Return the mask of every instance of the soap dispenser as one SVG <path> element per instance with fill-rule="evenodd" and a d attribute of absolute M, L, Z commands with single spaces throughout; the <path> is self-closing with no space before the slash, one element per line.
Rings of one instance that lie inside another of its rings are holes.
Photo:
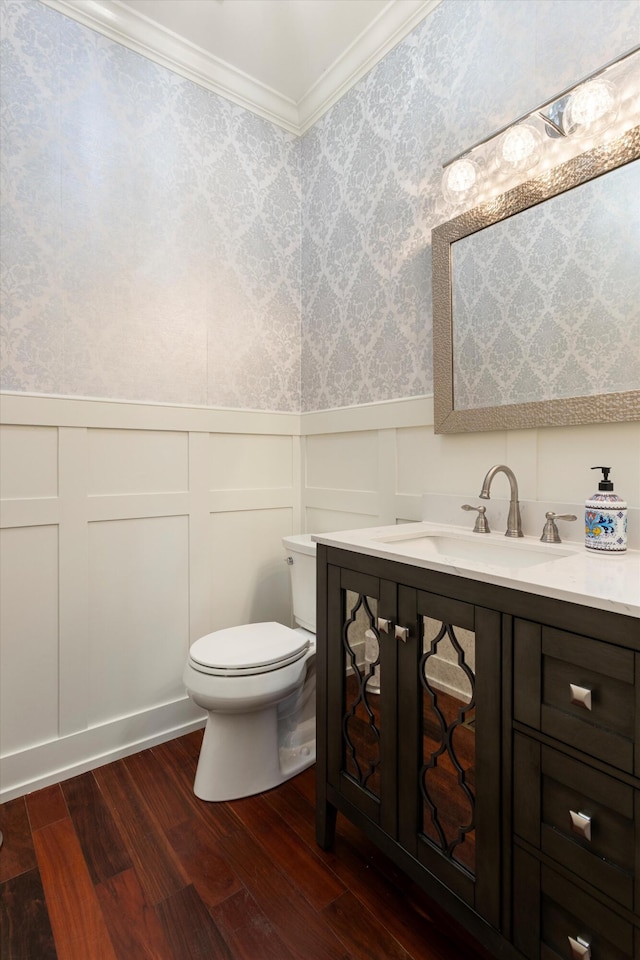
<path fill-rule="evenodd" d="M 585 501 L 585 545 L 587 549 L 608 553 L 621 553 L 627 549 L 627 503 L 614 493 L 614 484 L 609 479 L 610 467 L 591 467 L 591 469 L 603 471 L 603 478 L 598 485 L 598 491 Z"/>

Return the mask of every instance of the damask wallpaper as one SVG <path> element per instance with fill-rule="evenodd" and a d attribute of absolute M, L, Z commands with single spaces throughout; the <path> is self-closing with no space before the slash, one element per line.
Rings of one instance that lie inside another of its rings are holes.
<path fill-rule="evenodd" d="M 2 0 L 2 263 L 2 386 L 4 390 L 267 410 L 314 410 L 427 394 L 432 392 L 430 228 L 451 215 L 440 195 L 440 163 L 492 130 L 631 46 L 640 34 L 640 3 L 624 0 L 445 0 L 299 140 L 288 133 L 32 0 Z"/>
<path fill-rule="evenodd" d="M 640 31 L 640 4 L 621 0 L 446 0 L 311 129 L 302 142 L 303 217 L 302 406 L 307 411 L 432 393 L 431 286 L 430 229 L 453 215 L 440 194 L 441 164 L 496 129 L 636 44 Z"/>
<path fill-rule="evenodd" d="M 5 390 L 255 409 L 297 410 L 300 393 L 300 143 L 294 136 L 90 30 L 34 0 L 10 0 L 2 5 L 2 265 L 2 386 Z"/>

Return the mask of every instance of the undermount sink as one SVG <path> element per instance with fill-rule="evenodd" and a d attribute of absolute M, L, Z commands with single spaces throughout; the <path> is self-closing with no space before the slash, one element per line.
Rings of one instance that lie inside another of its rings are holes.
<path fill-rule="evenodd" d="M 447 557 L 453 560 L 470 560 L 476 563 L 513 568 L 528 567 L 571 556 L 573 552 L 529 541 L 525 543 L 518 539 L 503 541 L 495 539 L 491 535 L 473 534 L 445 534 L 434 531 L 428 533 L 396 534 L 386 537 L 378 538 L 378 542 L 400 547 L 403 554 L 426 559 L 437 556 Z"/>

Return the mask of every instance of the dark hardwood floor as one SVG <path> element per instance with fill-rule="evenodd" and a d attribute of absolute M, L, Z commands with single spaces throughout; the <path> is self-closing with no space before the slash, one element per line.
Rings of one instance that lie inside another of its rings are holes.
<path fill-rule="evenodd" d="M 339 816 L 335 849 L 323 853 L 314 839 L 314 769 L 263 795 L 226 803 L 208 804 L 198 800 L 191 790 L 201 738 L 199 731 L 0 806 L 0 826 L 5 838 L 0 854 L 0 955 L 3 960 L 252 960 L 479 960 L 487 955 L 475 951 L 464 932 L 437 909 L 428 897 L 376 850 L 360 832 Z"/>

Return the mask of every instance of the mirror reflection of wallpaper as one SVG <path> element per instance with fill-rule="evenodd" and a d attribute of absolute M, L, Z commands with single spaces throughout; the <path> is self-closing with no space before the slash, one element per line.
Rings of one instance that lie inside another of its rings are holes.
<path fill-rule="evenodd" d="M 2 386 L 5 390 L 297 412 L 300 393 L 300 144 L 291 134 L 35 1 L 2 3 L 2 136 L 3 158 L 2 259 Z"/>
<path fill-rule="evenodd" d="M 640 160 L 456 242 L 452 247 L 454 371 L 454 407 L 464 409 L 638 389 L 640 380 Z"/>

